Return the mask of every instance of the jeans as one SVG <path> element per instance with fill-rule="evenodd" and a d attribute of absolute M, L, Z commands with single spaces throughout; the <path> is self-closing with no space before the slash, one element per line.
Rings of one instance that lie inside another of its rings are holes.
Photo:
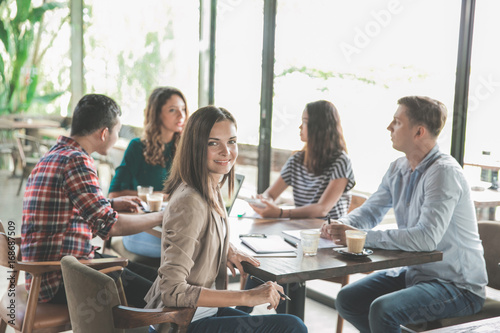
<path fill-rule="evenodd" d="M 436 280 L 422 282 L 406 288 L 405 277 L 405 270 L 398 277 L 386 276 L 386 271 L 381 271 L 370 275 L 360 280 L 343 287 L 338 294 L 336 301 L 336 306 L 340 315 L 354 326 L 362 333 L 384 333 L 401 332 L 400 325 L 413 324 L 431 321 L 449 317 L 471 315 L 479 311 L 483 307 L 484 299 L 466 290 L 455 287 L 453 284 L 440 282 Z"/>
<path fill-rule="evenodd" d="M 140 255 L 155 258 L 161 258 L 161 239 L 146 232 L 139 233 L 123 237 L 123 244 L 126 249 L 131 252 Z"/>
<path fill-rule="evenodd" d="M 146 304 L 144 298 L 151 287 L 157 276 L 157 269 L 153 268 L 149 266 L 129 261 L 127 266 L 123 271 L 121 278 L 124 290 L 129 306 L 143 308 Z M 97 253 L 96 251 L 95 256 L 96 259 L 100 257 L 105 258 L 116 258 L 113 256 Z M 116 280 L 119 276 L 119 272 L 113 272 L 108 275 Z"/>
<path fill-rule="evenodd" d="M 215 316 L 204 318 L 191 323 L 188 328 L 188 333 L 202 333 L 206 332 L 215 333 L 223 333 L 227 332 L 242 333 L 305 333 L 307 329 L 303 322 L 297 316 L 283 314 L 251 316 L 241 311 L 228 307 L 220 308 Z M 151 326 L 148 331 L 151 333 L 157 333 Z"/>

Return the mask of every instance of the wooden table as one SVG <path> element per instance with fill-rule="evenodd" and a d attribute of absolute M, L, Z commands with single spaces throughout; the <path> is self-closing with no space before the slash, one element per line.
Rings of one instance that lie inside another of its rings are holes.
<path fill-rule="evenodd" d="M 297 257 L 293 258 L 287 257 L 282 258 L 270 257 L 257 258 L 261 263 L 260 267 L 255 267 L 248 264 L 244 264 L 245 271 L 262 279 L 275 281 L 284 286 L 292 301 L 287 303 L 287 312 L 304 319 L 304 310 L 306 293 L 305 288 L 305 282 L 310 280 L 342 276 L 357 273 L 363 273 L 382 269 L 428 263 L 442 260 L 442 252 L 437 251 L 429 252 L 411 252 L 374 249 L 371 256 L 358 259 L 351 259 L 340 254 L 331 249 L 319 249 L 317 255 L 313 257 L 303 257 L 299 244 Z M 281 230 L 319 228 L 324 221 L 319 219 L 289 220 L 259 220 L 243 218 L 239 219 L 231 218 L 231 242 L 235 244 L 239 243 L 238 235 L 242 233 L 260 233 L 282 235 Z M 289 287 L 291 283 L 296 283 L 293 288 Z"/>
<path fill-rule="evenodd" d="M 499 172 L 500 168 L 500 161 L 495 160 L 491 158 L 483 158 L 475 162 L 464 162 L 464 165 L 479 167 L 483 169 L 495 171 Z"/>
<path fill-rule="evenodd" d="M 500 317 L 495 317 L 493 318 L 485 319 L 471 322 L 452 326 L 431 330 L 424 332 L 435 333 L 447 333 L 451 332 L 456 333 L 473 333 L 500 332 Z"/>
<path fill-rule="evenodd" d="M 0 129 L 7 130 L 30 129 L 54 128 L 57 128 L 61 126 L 59 122 L 51 120 L 43 119 L 23 119 L 18 121 L 4 117 L 0 117 Z"/>

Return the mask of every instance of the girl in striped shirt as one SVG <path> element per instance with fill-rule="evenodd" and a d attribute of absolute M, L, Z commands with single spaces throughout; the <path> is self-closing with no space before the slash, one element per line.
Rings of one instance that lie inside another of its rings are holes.
<path fill-rule="evenodd" d="M 251 205 L 254 210 L 263 217 L 284 218 L 302 218 L 327 217 L 335 219 L 347 214 L 351 199 L 350 190 L 356 185 L 350 159 L 348 156 L 338 111 L 331 102 L 323 100 L 307 103 L 302 115 L 302 123 L 299 128 L 301 141 L 305 143 L 303 149 L 290 157 L 282 169 L 280 176 L 265 192 L 256 196 L 264 203 L 265 207 Z M 288 186 L 292 186 L 294 201 L 296 208 L 283 210 L 276 205 L 275 201 Z"/>

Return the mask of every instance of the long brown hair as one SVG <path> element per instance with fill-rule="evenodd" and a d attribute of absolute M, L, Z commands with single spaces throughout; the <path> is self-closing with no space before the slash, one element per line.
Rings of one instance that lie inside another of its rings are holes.
<path fill-rule="evenodd" d="M 234 187 L 235 177 L 234 167 L 224 176 L 219 184 L 212 184 L 211 178 L 209 174 L 207 156 L 209 135 L 215 123 L 227 120 L 231 121 L 236 126 L 236 122 L 232 114 L 223 108 L 212 106 L 207 106 L 199 109 L 192 114 L 188 120 L 179 143 L 177 153 L 174 158 L 169 178 L 165 182 L 164 192 L 170 196 L 178 188 L 181 183 L 185 183 L 189 186 L 197 190 L 200 194 L 208 203 L 211 208 L 216 209 L 219 214 L 224 215 L 223 210 L 219 203 L 219 199 L 216 195 L 215 187 L 219 185 L 222 186 L 227 179 L 228 183 L 229 195 L 231 196 Z"/>
<path fill-rule="evenodd" d="M 186 105 L 186 118 L 188 117 L 188 113 L 186 99 L 180 90 L 172 87 L 158 87 L 153 91 L 149 97 L 146 109 L 145 109 L 144 132 L 142 139 L 145 146 L 143 153 L 146 163 L 153 165 L 160 165 L 165 168 L 167 160 L 166 162 L 164 155 L 165 146 L 161 139 L 161 130 L 162 122 L 160 118 L 162 108 L 169 99 L 174 95 L 178 95 L 183 100 Z M 174 133 L 172 151 L 172 156 L 174 156 L 177 144 L 181 133 Z"/>
<path fill-rule="evenodd" d="M 306 108 L 308 116 L 307 131 L 307 141 L 302 151 L 304 151 L 304 164 L 308 171 L 320 176 L 334 159 L 343 151 L 347 151 L 346 145 L 341 125 L 339 113 L 333 103 L 325 100 L 320 100 L 306 104 Z"/>

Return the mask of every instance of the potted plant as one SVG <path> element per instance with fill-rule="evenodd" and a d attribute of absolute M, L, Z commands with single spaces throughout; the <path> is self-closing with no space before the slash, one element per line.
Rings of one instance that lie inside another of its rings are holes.
<path fill-rule="evenodd" d="M 37 94 L 37 88 L 39 76 L 39 67 L 46 50 L 40 47 L 42 38 L 50 38 L 47 48 L 49 48 L 56 35 L 45 36 L 43 19 L 46 12 L 60 8 L 67 7 L 67 3 L 42 1 L 40 6 L 35 7 L 31 0 L 0 0 L 0 115 L 9 114 L 14 114 L 27 111 L 33 102 L 49 103 L 62 94 L 62 92 L 55 92 L 43 95 Z"/>

